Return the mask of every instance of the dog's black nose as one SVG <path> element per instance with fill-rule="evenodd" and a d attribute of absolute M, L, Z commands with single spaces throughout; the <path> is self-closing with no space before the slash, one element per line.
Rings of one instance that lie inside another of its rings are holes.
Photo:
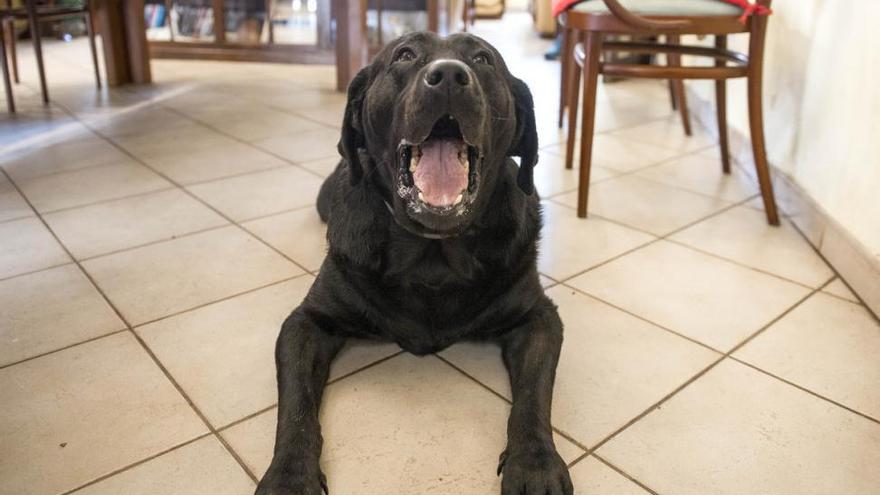
<path fill-rule="evenodd" d="M 425 82 L 428 86 L 438 88 L 450 84 L 454 84 L 460 86 L 466 86 L 470 84 L 470 78 L 468 68 L 463 62 L 456 60 L 439 60 L 432 63 L 428 68 L 425 78 Z"/>

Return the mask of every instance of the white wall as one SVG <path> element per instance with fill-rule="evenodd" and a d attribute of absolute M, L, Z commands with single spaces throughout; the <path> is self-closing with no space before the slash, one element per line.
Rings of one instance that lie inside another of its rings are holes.
<path fill-rule="evenodd" d="M 880 264 L 880 0 L 777 0 L 769 24 L 764 84 L 765 124 L 770 162 L 786 174 L 859 243 Z M 745 136 L 749 135 L 744 80 L 728 82 L 728 110 L 731 128 Z M 714 101 L 714 85 L 704 82 L 689 82 L 690 89 L 706 100 Z M 731 39 L 731 48 L 746 51 L 747 36 Z"/>

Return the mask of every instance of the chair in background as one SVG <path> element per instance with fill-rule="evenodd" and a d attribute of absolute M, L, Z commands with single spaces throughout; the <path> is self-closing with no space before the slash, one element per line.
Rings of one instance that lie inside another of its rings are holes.
<path fill-rule="evenodd" d="M 45 103 L 49 102 L 39 25 L 44 22 L 50 22 L 75 17 L 82 17 L 85 23 L 93 62 L 97 89 L 102 87 L 97 56 L 90 0 L 83 0 L 79 6 L 55 5 L 53 1 L 38 6 L 36 0 L 24 0 L 24 7 L 14 7 L 11 0 L 5 0 L 5 6 L 0 7 L 0 23 L 2 23 L 2 31 L 4 55 L 2 61 L 4 68 L 8 65 L 6 54 L 8 48 L 12 69 L 13 81 L 19 82 L 15 35 L 14 20 L 27 20 L 35 53 L 43 101 Z M 7 89 L 7 96 L 8 106 L 13 113 L 14 107 L 11 90 Z"/>
<path fill-rule="evenodd" d="M 579 97 L 580 71 L 575 69 L 576 61 L 574 55 L 574 47 L 583 42 L 583 32 L 562 25 L 562 47 L 560 85 L 560 99 L 558 113 L 558 127 L 562 129 L 565 112 L 568 108 L 568 119 L 571 125 L 576 125 L 578 114 L 577 104 Z M 669 79 L 670 101 L 673 111 L 679 111 L 681 118 L 684 132 L 688 137 L 692 134 L 684 84 L 682 80 Z M 566 148 L 565 167 L 570 170 L 573 165 L 574 134 L 570 127 Z M 680 56 L 670 55 L 667 59 L 667 63 L 672 66 L 681 64 Z M 669 35 L 666 40 L 670 44 L 679 44 L 680 40 L 678 35 Z M 607 56 L 612 57 L 616 52 L 607 52 Z M 627 59 L 632 60 L 632 56 Z"/>
<path fill-rule="evenodd" d="M 583 90 L 579 185 L 577 209 L 579 218 L 587 217 L 587 211 L 594 124 L 594 109 L 599 74 L 637 78 L 667 79 L 677 81 L 688 79 L 714 80 L 723 173 L 730 173 L 726 112 L 726 79 L 747 77 L 749 119 L 754 160 L 767 220 L 770 225 L 779 225 L 779 220 L 766 155 L 763 124 L 762 85 L 763 58 L 767 20 L 767 15 L 748 15 L 758 8 L 768 12 L 772 0 L 758 0 L 752 11 L 745 12 L 738 6 L 719 0 L 626 0 L 622 2 L 639 8 L 634 11 L 628 10 L 617 0 L 589 0 L 576 5 L 564 14 L 566 27 L 580 34 L 583 40 L 571 50 L 576 64 L 583 72 Z M 653 54 L 666 53 L 669 61 L 667 66 L 603 63 L 600 59 L 603 51 L 619 51 Z M 568 161 L 572 155 L 576 129 L 575 125 L 578 91 L 572 89 L 567 96 L 570 114 L 575 114 L 569 125 Z M 749 32 L 748 55 L 727 50 L 727 35 Z M 686 34 L 714 35 L 714 47 L 679 45 L 679 37 Z M 609 34 L 628 34 L 634 36 L 664 36 L 667 42 L 617 42 L 604 40 Z M 714 66 L 681 66 L 681 55 L 708 57 L 714 59 Z M 684 98 L 676 98 L 680 107 L 684 102 Z"/>

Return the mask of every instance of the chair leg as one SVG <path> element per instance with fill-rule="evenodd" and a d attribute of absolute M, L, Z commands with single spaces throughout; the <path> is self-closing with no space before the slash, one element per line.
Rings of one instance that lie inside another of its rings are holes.
<path fill-rule="evenodd" d="M 12 19 L 4 19 L 3 21 L 7 46 L 9 54 L 8 62 L 12 65 L 12 76 L 13 80 L 16 84 L 20 83 L 17 59 L 16 34 L 15 31 L 14 22 Z"/>
<path fill-rule="evenodd" d="M 674 94 L 674 98 L 681 116 L 684 131 L 687 136 L 691 136 L 692 132 L 691 128 L 684 84 L 684 80 L 678 79 L 671 82 Z M 681 65 L 681 59 L 680 55 L 671 54 L 667 56 L 667 65 L 676 67 Z M 681 42 L 679 35 L 667 35 L 667 42 L 673 45 L 677 45 Z"/>
<path fill-rule="evenodd" d="M 779 221 L 766 153 L 763 123 L 762 87 L 764 46 L 767 20 L 765 16 L 754 16 L 751 20 L 752 25 L 750 33 L 748 87 L 748 104 L 750 128 L 754 159 L 768 224 L 779 225 Z"/>
<path fill-rule="evenodd" d="M 588 197 L 590 181 L 592 147 L 595 118 L 595 105 L 601 56 L 603 41 L 601 32 L 588 31 L 585 36 L 584 45 L 585 56 L 583 71 L 582 124 L 581 128 L 580 167 L 577 212 L 578 217 L 583 218 L 587 216 Z"/>
<path fill-rule="evenodd" d="M 670 94 L 670 102 L 672 110 L 675 111 L 678 109 L 676 99 L 676 95 L 675 91 L 674 80 L 669 80 L 668 82 Z"/>
<path fill-rule="evenodd" d="M 580 39 L 580 32 L 577 37 L 572 36 L 573 40 L 571 44 L 571 49 L 568 53 L 569 63 L 570 68 L 568 77 L 567 86 L 568 98 L 567 102 L 568 108 L 568 125 L 566 142 L 565 165 L 565 169 L 573 169 L 574 145 L 577 137 L 578 111 L 580 88 L 581 70 L 575 59 L 574 52 L 574 48 Z"/>
<path fill-rule="evenodd" d="M 9 75 L 9 67 L 7 62 L 6 39 L 6 35 L 5 22 L 0 22 L 0 67 L 2 67 L 3 84 L 4 84 L 8 113 L 14 114 L 16 110 L 15 109 L 14 98 L 12 90 L 12 84 Z"/>
<path fill-rule="evenodd" d="M 90 6 L 90 2 L 86 1 L 84 6 L 85 10 L 84 18 L 89 40 L 91 54 L 95 73 L 96 85 L 99 90 L 102 88 L 102 84 L 98 62 L 93 21 L 92 10 Z"/>
<path fill-rule="evenodd" d="M 726 79 L 720 79 L 715 81 L 715 93 L 717 118 L 719 135 L 720 152 L 722 163 L 722 170 L 724 174 L 731 174 L 727 123 L 726 100 Z M 716 35 L 715 40 L 715 46 L 720 49 L 726 49 L 727 41 L 726 35 Z M 715 65 L 719 67 L 725 66 L 726 62 L 722 60 L 716 60 Z"/>
<path fill-rule="evenodd" d="M 49 100 L 44 67 L 40 33 L 36 10 L 36 5 L 34 0 L 25 0 L 25 4 L 27 8 L 27 12 L 32 41 L 34 47 L 37 64 L 41 87 L 42 96 L 44 104 L 48 104 Z"/>
<path fill-rule="evenodd" d="M 569 86 L 568 88 L 569 73 L 572 68 L 573 59 L 572 55 L 573 45 L 572 41 L 573 35 L 572 30 L 563 27 L 562 32 L 562 50 L 560 54 L 560 64 L 561 68 L 560 79 L 560 96 L 558 114 L 558 128 L 562 129 L 565 109 L 569 99 Z"/>

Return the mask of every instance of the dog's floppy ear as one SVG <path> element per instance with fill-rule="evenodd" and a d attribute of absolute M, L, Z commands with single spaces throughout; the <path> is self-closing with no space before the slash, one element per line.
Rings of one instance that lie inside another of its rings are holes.
<path fill-rule="evenodd" d="M 362 179 L 364 172 L 364 164 L 361 163 L 359 150 L 365 147 L 365 140 L 362 116 L 363 103 L 370 77 L 369 66 L 360 70 L 348 86 L 347 95 L 347 102 L 344 114 L 341 136 L 338 146 L 338 150 L 348 165 L 350 179 L 353 186 Z"/>
<path fill-rule="evenodd" d="M 520 167 L 517 178 L 518 185 L 523 192 L 529 195 L 534 191 L 533 168 L 538 162 L 538 143 L 533 98 L 527 85 L 518 78 L 512 77 L 511 90 L 515 99 L 516 131 L 510 155 L 520 157 Z"/>

